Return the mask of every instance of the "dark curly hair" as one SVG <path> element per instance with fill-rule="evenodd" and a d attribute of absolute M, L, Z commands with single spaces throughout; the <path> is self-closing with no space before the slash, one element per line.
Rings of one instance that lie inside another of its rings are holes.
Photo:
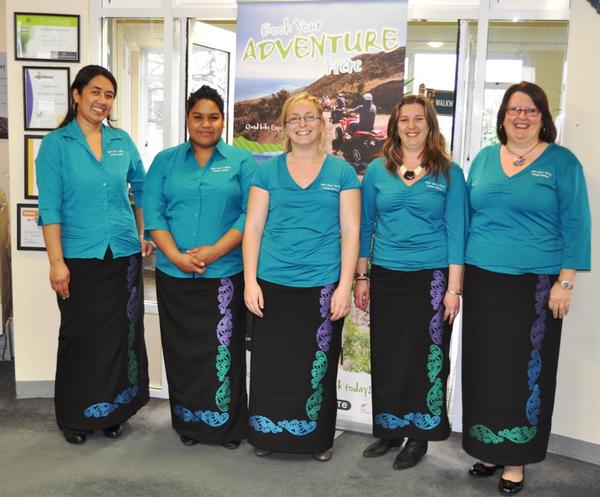
<path fill-rule="evenodd" d="M 218 108 L 220 112 L 222 117 L 224 118 L 224 101 L 218 91 L 211 87 L 207 85 L 203 85 L 197 90 L 189 95 L 188 99 L 186 103 L 186 116 L 188 115 L 197 102 L 204 99 L 209 100 L 215 103 Z"/>

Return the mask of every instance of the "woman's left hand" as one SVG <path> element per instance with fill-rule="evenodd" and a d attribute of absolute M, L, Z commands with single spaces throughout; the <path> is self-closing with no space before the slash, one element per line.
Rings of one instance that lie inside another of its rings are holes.
<path fill-rule="evenodd" d="M 562 319 L 569 313 L 572 290 L 565 289 L 556 283 L 551 287 L 548 305 L 549 308 L 552 312 L 554 319 Z"/>
<path fill-rule="evenodd" d="M 204 245 L 196 247 L 186 251 L 188 254 L 192 255 L 196 258 L 201 261 L 206 265 L 212 264 L 214 262 L 219 259 L 220 255 L 215 248 L 214 245 Z"/>
<path fill-rule="evenodd" d="M 444 297 L 443 304 L 445 308 L 444 315 L 443 319 L 448 321 L 449 324 L 453 324 L 454 320 L 458 314 L 460 309 L 460 296 L 456 295 L 446 292 Z"/>
<path fill-rule="evenodd" d="M 330 319 L 334 321 L 347 316 L 350 310 L 351 302 L 351 291 L 339 286 L 334 292 L 331 299 L 330 308 Z"/>
<path fill-rule="evenodd" d="M 155 245 L 151 242 L 144 239 L 141 239 L 141 253 L 142 257 L 145 257 L 151 255 L 155 247 Z"/>

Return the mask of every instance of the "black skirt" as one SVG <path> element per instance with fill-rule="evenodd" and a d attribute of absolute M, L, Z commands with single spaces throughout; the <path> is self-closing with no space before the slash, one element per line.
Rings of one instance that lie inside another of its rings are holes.
<path fill-rule="evenodd" d="M 404 272 L 391 270 L 373 265 L 371 275 L 371 312 L 370 316 L 373 419 L 373 435 L 382 439 L 395 439 L 409 437 L 420 440 L 443 440 L 449 436 L 450 430 L 446 407 L 446 387 L 449 370 L 449 346 L 452 327 L 443 319 L 444 309 L 443 300 L 447 285 L 447 268 L 441 269 Z"/>
<path fill-rule="evenodd" d="M 320 453 L 333 446 L 337 408 L 336 388 L 337 366 L 340 354 L 343 319 L 333 321 L 329 320 L 331 298 L 335 288 L 334 284 L 308 288 L 288 287 L 260 280 L 260 284 L 264 298 L 264 318 L 253 317 L 253 328 L 250 385 L 250 428 L 248 440 L 254 446 L 265 450 L 295 453 Z"/>
<path fill-rule="evenodd" d="M 65 300 L 58 297 L 58 304 L 61 314 L 55 387 L 55 402 L 57 422 L 60 428 L 76 430 L 95 430 L 123 423 L 149 400 L 148 371 L 143 322 L 144 311 L 141 254 L 113 258 L 109 249 L 104 260 L 71 258 L 64 260 L 70 271 L 70 297 Z"/>
<path fill-rule="evenodd" d="M 519 465 L 537 462 L 545 458 L 551 426 L 559 351 L 562 320 L 554 319 L 548 307 L 549 292 L 557 276 L 529 274 L 513 275 L 490 272 L 474 266 L 466 266 L 464 288 L 463 348 L 462 358 L 463 412 L 463 446 L 466 452 L 482 461 L 507 465 Z"/>
<path fill-rule="evenodd" d="M 176 432 L 203 443 L 221 443 L 247 438 L 247 404 L 245 364 L 245 309 L 243 301 L 243 278 L 241 274 L 224 278 L 174 278 L 156 269 L 156 282 L 162 343 L 169 390 L 172 424 Z"/>

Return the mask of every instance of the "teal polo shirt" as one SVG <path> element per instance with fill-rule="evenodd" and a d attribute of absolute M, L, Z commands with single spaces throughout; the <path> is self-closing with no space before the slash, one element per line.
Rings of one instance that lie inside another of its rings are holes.
<path fill-rule="evenodd" d="M 136 146 L 125 131 L 102 125 L 102 158 L 99 162 L 92 152 L 75 118 L 68 125 L 48 133 L 42 141 L 36 160 L 36 176 L 39 193 L 39 225 L 61 224 L 62 254 L 67 258 L 103 258 L 109 245 L 115 258 L 140 252 L 141 246 L 128 192 L 129 182 L 137 206 L 141 207 L 145 171 Z"/>
<path fill-rule="evenodd" d="M 338 158 L 327 155 L 315 180 L 303 190 L 292 178 L 287 168 L 287 154 L 281 154 L 259 165 L 252 185 L 267 191 L 269 195 L 269 208 L 260 249 L 257 276 L 267 281 L 293 287 L 315 287 L 339 281 L 341 262 L 340 229 L 340 192 L 350 189 L 358 189 L 360 185 L 355 172 L 349 164 Z"/>
<path fill-rule="evenodd" d="M 586 185 L 582 166 L 574 155 L 567 149 L 555 144 L 549 144 L 542 154 L 532 163 L 511 177 L 505 175 L 500 160 L 500 144 L 485 147 L 474 159 L 467 183 L 471 207 L 471 220 L 465 262 L 491 271 L 508 274 L 558 274 L 562 268 L 582 270 L 589 270 L 591 265 L 591 219 Z"/>
<path fill-rule="evenodd" d="M 202 169 L 195 158 L 190 140 L 180 145 L 164 150 L 155 157 L 146 177 L 143 210 L 146 230 L 166 230 L 170 232 L 178 248 L 182 252 L 201 245 L 213 245 L 232 228 L 243 233 L 249 187 L 256 168 L 256 162 L 250 153 L 230 146 L 219 140 L 208 162 Z M 156 268 L 171 276 L 181 278 L 217 278 L 231 276 L 242 271 L 241 247 L 238 247 L 208 266 L 203 274 L 185 273 L 172 264 L 161 251 L 157 250 Z"/>
<path fill-rule="evenodd" d="M 430 174 L 425 175 L 411 186 L 407 186 L 397 174 L 391 174 L 385 167 L 385 159 L 381 156 L 369 164 L 361 185 L 362 201 L 360 257 L 371 257 L 371 263 L 396 271 L 412 271 L 446 267 L 450 264 L 463 265 L 468 222 L 468 207 L 464 175 L 460 167 L 454 163 L 450 164 L 449 183 L 441 172 L 437 177 Z"/>

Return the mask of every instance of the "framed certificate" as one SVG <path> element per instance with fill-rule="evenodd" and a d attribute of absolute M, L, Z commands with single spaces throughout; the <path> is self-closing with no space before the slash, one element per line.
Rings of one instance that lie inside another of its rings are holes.
<path fill-rule="evenodd" d="M 23 73 L 24 125 L 25 130 L 53 130 L 58 126 L 67 114 L 69 103 L 70 72 L 68 67 L 39 67 L 23 66 Z"/>
<path fill-rule="evenodd" d="M 38 193 L 36 179 L 36 172 L 35 161 L 41 142 L 44 137 L 43 135 L 24 135 L 24 170 L 25 174 L 24 197 L 27 199 L 38 199 Z"/>
<path fill-rule="evenodd" d="M 46 251 L 41 226 L 37 225 L 39 213 L 38 205 L 34 204 L 17 204 L 17 249 L 21 250 Z"/>
<path fill-rule="evenodd" d="M 47 14 L 33 13 L 22 13 L 16 12 L 14 16 L 15 30 L 15 60 L 76 62 L 80 61 L 79 41 L 80 37 L 80 15 Z"/>

